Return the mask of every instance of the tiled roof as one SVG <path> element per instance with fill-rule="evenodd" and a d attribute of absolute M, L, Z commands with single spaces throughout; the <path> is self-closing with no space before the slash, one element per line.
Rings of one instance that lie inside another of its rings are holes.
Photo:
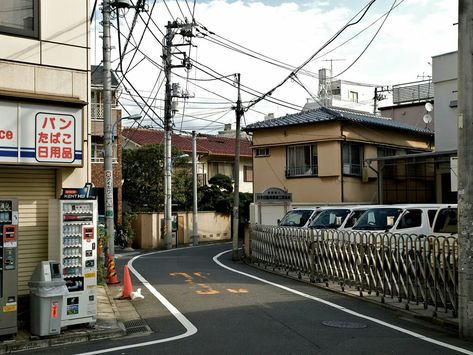
<path fill-rule="evenodd" d="M 104 78 L 103 66 L 101 65 L 92 65 L 91 68 L 91 84 L 94 86 L 103 86 Z M 111 74 L 111 83 L 112 87 L 117 87 L 119 83 L 116 75 L 112 69 Z"/>
<path fill-rule="evenodd" d="M 236 139 L 210 135 L 197 135 L 196 145 L 198 154 L 203 154 L 227 156 L 234 156 L 235 150 L 235 140 Z M 164 131 L 154 129 L 142 128 L 124 128 L 122 132 L 122 136 L 140 146 L 155 144 L 163 144 L 164 140 Z M 184 135 L 172 134 L 171 142 L 173 146 L 184 152 L 188 153 L 192 153 L 192 136 L 188 135 Z M 251 145 L 250 141 L 242 139 L 240 146 L 240 156 L 252 157 Z"/>
<path fill-rule="evenodd" d="M 416 127 L 397 121 L 365 113 L 336 108 L 330 108 L 320 107 L 316 109 L 304 111 L 294 114 L 254 123 L 247 126 L 244 130 L 250 132 L 261 129 L 281 127 L 299 125 L 303 124 L 333 121 L 348 121 L 365 125 L 376 126 L 393 129 L 407 131 L 425 135 L 433 135 L 433 132 L 426 129 Z"/>

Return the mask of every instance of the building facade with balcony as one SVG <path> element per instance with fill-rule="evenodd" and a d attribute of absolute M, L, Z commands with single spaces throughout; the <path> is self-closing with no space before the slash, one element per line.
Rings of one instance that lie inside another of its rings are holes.
<path fill-rule="evenodd" d="M 295 114 L 251 124 L 244 129 L 253 135 L 253 144 L 254 194 L 260 194 L 271 189 L 284 191 L 291 194 L 293 203 L 317 204 L 336 203 L 374 203 L 378 202 L 377 161 L 369 166 L 365 163 L 367 159 L 372 158 L 413 153 L 430 152 L 433 141 L 433 132 L 376 116 L 342 109 L 321 107 L 317 109 L 305 111 Z M 392 181 L 404 194 L 408 191 L 418 189 L 423 192 L 418 186 L 425 181 L 409 180 L 406 176 L 406 167 L 399 167 Z M 396 198 L 408 198 L 412 202 L 422 201 L 426 196 L 410 194 L 404 197 L 399 193 Z"/>

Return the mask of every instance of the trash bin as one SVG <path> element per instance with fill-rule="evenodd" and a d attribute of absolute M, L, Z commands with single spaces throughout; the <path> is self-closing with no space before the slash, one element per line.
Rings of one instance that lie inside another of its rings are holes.
<path fill-rule="evenodd" d="M 66 282 L 62 279 L 59 262 L 51 261 L 42 261 L 37 266 L 28 284 L 30 289 L 30 330 L 32 335 L 42 336 L 59 334 L 61 330 L 61 320 L 63 296 L 68 294 L 68 290 L 66 286 Z"/>

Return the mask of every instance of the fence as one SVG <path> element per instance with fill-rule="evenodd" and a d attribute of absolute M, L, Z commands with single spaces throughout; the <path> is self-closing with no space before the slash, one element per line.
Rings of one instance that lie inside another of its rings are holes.
<path fill-rule="evenodd" d="M 375 293 L 383 301 L 386 297 L 397 298 L 399 302 L 405 302 L 407 309 L 410 303 L 421 304 L 426 308 L 432 305 L 436 312 L 440 309 L 446 312 L 450 310 L 455 318 L 458 313 L 458 240 L 454 237 L 440 237 L 392 234 L 359 233 L 348 231 L 300 229 L 259 225 L 251 225 L 250 259 L 255 262 L 288 274 L 295 272 L 300 278 L 304 275 L 312 282 L 336 282 L 342 287 L 354 287 L 361 292 Z"/>

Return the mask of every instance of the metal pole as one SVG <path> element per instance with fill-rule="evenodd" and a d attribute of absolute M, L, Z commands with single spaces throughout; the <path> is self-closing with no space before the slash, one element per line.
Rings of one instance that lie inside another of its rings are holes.
<path fill-rule="evenodd" d="M 471 20 L 473 16 L 473 3 L 469 0 L 459 0 L 458 57 L 458 184 L 458 208 L 459 214 L 458 225 L 459 257 L 459 288 L 458 292 L 459 310 L 459 324 L 460 336 L 469 340 L 473 340 L 473 234 L 473 139 L 473 103 L 471 99 L 473 95 L 473 44 L 470 40 L 473 36 L 473 25 Z"/>
<path fill-rule="evenodd" d="M 238 242 L 239 220 L 239 185 L 240 151 L 240 123 L 242 112 L 241 104 L 240 87 L 240 73 L 236 74 L 238 93 L 237 103 L 236 110 L 236 123 L 235 146 L 234 182 L 234 194 L 233 217 L 233 224 L 232 228 L 233 232 L 232 255 L 232 260 L 239 260 L 238 251 Z"/>
<path fill-rule="evenodd" d="M 197 164 L 196 141 L 196 132 L 192 130 L 192 173 L 193 195 L 193 213 L 192 234 L 192 238 L 193 246 L 197 246 L 199 242 L 198 227 L 197 219 L 198 214 L 197 195 Z"/>
<path fill-rule="evenodd" d="M 172 115 L 171 71 L 172 53 L 171 54 L 173 34 L 171 23 L 168 22 L 165 40 L 165 52 L 163 57 L 166 82 L 165 85 L 165 96 L 164 119 L 165 143 L 165 175 L 164 173 L 165 198 L 164 203 L 165 207 L 164 211 L 165 219 L 165 234 L 164 238 L 165 242 L 165 249 L 172 249 L 172 196 L 171 173 L 172 169 L 171 152 Z"/>
<path fill-rule="evenodd" d="M 103 15 L 103 91 L 104 119 L 104 185 L 105 213 L 106 229 L 108 240 L 108 254 L 114 256 L 114 214 L 113 191 L 113 166 L 112 162 L 113 150 L 113 135 L 112 128 L 111 105 L 112 98 L 111 87 L 111 40 L 110 31 L 111 9 L 110 0 L 103 0 L 103 7 L 102 11 Z"/>

